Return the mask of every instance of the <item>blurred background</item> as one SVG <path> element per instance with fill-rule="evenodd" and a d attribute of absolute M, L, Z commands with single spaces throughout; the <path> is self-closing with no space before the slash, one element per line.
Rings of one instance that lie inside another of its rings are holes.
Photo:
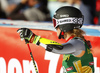
<path fill-rule="evenodd" d="M 21 41 L 20 38 L 19 34 L 17 32 L 18 29 L 23 27 L 28 28 L 30 28 L 36 35 L 40 35 L 41 37 L 56 41 L 60 43 L 64 43 L 66 41 L 62 39 L 58 39 L 54 28 L 52 22 L 53 15 L 58 8 L 64 6 L 72 6 L 77 8 L 81 10 L 81 11 L 84 16 L 84 23 L 82 28 L 86 33 L 85 37 L 86 39 L 91 41 L 92 47 L 92 51 L 94 58 L 95 73 L 100 73 L 100 32 L 100 0 L 0 0 L 0 73 L 35 73 L 35 69 L 34 71 L 33 66 L 31 59 L 28 48 L 24 41 Z M 39 71 L 39 73 L 63 73 L 62 70 L 61 65 L 62 67 L 62 55 L 60 55 L 52 53 L 45 51 L 45 49 L 43 47 L 34 45 L 35 44 L 30 44 L 34 58 L 37 63 Z"/>
<path fill-rule="evenodd" d="M 0 18 L 3 19 L 21 20 L 34 21 L 52 21 L 52 19 L 53 15 L 58 8 L 62 6 L 73 6 L 79 9 L 80 9 L 83 14 L 85 18 L 84 19 L 84 24 L 100 25 L 100 0 L 0 0 Z"/>

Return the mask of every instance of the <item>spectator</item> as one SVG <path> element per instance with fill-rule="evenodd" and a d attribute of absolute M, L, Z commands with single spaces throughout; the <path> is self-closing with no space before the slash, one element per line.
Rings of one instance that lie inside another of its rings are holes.
<path fill-rule="evenodd" d="M 16 4 L 16 5 L 20 3 L 22 1 L 20 0 L 7 0 L 8 2 L 8 4 Z"/>
<path fill-rule="evenodd" d="M 23 20 L 36 21 L 47 21 L 51 20 L 49 14 L 49 10 L 47 8 L 47 0 L 22 0 L 20 4 L 18 4 L 18 5 L 12 12 L 9 16 L 9 18 L 13 19 L 14 20 Z"/>
<path fill-rule="evenodd" d="M 0 18 L 6 18 L 6 15 L 4 11 L 2 10 L 1 5 L 1 0 L 0 2 Z"/>
<path fill-rule="evenodd" d="M 82 13 L 84 16 L 84 24 L 94 24 L 94 20 L 96 8 L 96 0 L 82 0 L 80 7 L 80 9 Z"/>
<path fill-rule="evenodd" d="M 14 10 L 17 5 L 21 0 L 1 0 L 1 6 L 2 10 L 6 13 L 7 16 Z"/>

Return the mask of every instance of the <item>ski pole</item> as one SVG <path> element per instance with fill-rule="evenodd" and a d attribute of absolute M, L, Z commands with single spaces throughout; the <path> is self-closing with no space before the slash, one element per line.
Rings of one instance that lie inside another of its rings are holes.
<path fill-rule="evenodd" d="M 36 67 L 36 63 L 33 57 L 32 52 L 30 48 L 29 43 L 27 43 L 27 44 L 30 54 L 33 64 L 35 68 L 36 73 L 40 73 L 38 71 L 37 65 Z"/>

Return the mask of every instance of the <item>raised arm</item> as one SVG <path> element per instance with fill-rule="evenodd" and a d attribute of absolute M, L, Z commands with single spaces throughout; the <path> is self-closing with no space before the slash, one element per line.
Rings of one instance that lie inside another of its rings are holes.
<path fill-rule="evenodd" d="M 20 36 L 22 40 L 25 39 L 26 43 L 30 43 L 29 42 L 34 44 L 39 45 L 43 47 L 48 51 L 59 54 L 70 54 L 77 55 L 81 53 L 83 51 L 85 51 L 85 47 L 83 41 L 82 41 L 78 39 L 74 39 L 68 42 L 69 43 L 61 44 L 60 43 L 47 39 L 43 38 L 34 34 L 33 32 L 32 34 L 32 31 L 26 28 L 22 28 L 20 29 L 16 32 L 20 32 Z"/>

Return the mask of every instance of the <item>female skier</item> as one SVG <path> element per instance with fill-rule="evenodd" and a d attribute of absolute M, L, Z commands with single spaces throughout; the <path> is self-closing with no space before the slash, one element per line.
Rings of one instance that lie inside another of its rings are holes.
<path fill-rule="evenodd" d="M 31 43 L 42 46 L 48 51 L 59 54 L 63 54 L 63 61 L 62 65 L 63 69 L 63 73 L 94 73 L 94 65 L 93 56 L 90 50 L 91 46 L 89 42 L 87 41 L 86 40 L 84 37 L 85 32 L 84 31 L 80 29 L 82 27 L 84 19 L 82 13 L 76 8 L 68 6 L 65 6 L 60 8 L 55 12 L 54 16 L 53 21 L 54 26 L 57 31 L 57 35 L 60 40 L 62 38 L 66 40 L 66 43 L 62 44 L 56 42 L 48 39 L 46 39 L 34 34 L 31 30 L 26 28 L 22 28 L 18 29 L 18 31 L 16 32 L 20 33 L 20 35 L 21 39 L 25 39 L 26 43 Z"/>

